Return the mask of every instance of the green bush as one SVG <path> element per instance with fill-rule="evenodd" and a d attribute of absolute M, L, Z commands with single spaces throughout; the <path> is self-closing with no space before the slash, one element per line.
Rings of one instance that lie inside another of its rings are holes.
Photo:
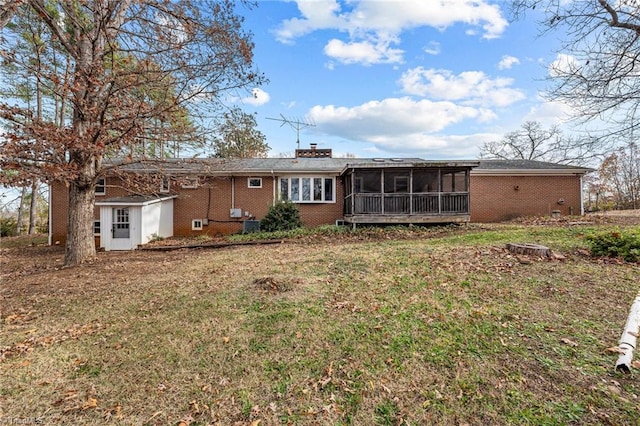
<path fill-rule="evenodd" d="M 640 262 L 640 228 L 622 231 L 616 230 L 588 235 L 586 239 L 590 246 L 592 255 L 597 256 L 620 257 L 629 262 Z"/>
<path fill-rule="evenodd" d="M 16 227 L 17 223 L 15 218 L 9 217 L 2 217 L 0 220 L 0 236 L 5 237 L 12 236 L 16 236 Z"/>
<path fill-rule="evenodd" d="M 290 230 L 302 227 L 302 224 L 298 208 L 295 204 L 289 201 L 278 203 L 270 207 L 265 217 L 260 222 L 261 231 L 270 232 L 277 231 Z"/>

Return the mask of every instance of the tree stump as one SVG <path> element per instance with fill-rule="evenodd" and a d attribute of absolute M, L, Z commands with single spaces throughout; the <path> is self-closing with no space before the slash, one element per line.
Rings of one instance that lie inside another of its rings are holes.
<path fill-rule="evenodd" d="M 551 251 L 548 247 L 536 244 L 524 243 L 507 243 L 506 247 L 509 251 L 517 254 L 528 255 L 543 257 L 551 257 L 552 255 Z"/>

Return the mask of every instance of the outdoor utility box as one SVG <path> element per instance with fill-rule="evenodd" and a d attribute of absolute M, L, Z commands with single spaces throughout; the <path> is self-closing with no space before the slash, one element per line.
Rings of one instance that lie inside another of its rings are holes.
<path fill-rule="evenodd" d="M 259 232 L 260 230 L 260 221 L 256 220 L 246 220 L 244 221 L 243 222 L 243 233 Z"/>
<path fill-rule="evenodd" d="M 230 209 L 230 217 L 233 218 L 241 218 L 242 216 L 242 209 L 237 208 L 234 208 Z"/>

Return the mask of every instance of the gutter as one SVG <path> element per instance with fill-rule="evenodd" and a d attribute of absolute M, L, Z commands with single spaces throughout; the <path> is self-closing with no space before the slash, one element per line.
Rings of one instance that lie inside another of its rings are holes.
<path fill-rule="evenodd" d="M 582 176 L 587 173 L 593 171 L 593 169 L 584 169 L 577 168 L 573 169 L 471 169 L 471 175 L 484 176 Z"/>

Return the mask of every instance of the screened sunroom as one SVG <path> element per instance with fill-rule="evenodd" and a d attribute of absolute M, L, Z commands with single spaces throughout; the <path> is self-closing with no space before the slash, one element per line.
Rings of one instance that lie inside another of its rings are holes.
<path fill-rule="evenodd" d="M 367 223 L 433 223 L 466 222 L 470 221 L 470 206 L 469 193 L 470 171 L 479 162 L 448 162 L 396 159 L 383 159 L 347 165 L 342 173 L 345 191 L 344 216 L 345 221 L 352 224 Z"/>

